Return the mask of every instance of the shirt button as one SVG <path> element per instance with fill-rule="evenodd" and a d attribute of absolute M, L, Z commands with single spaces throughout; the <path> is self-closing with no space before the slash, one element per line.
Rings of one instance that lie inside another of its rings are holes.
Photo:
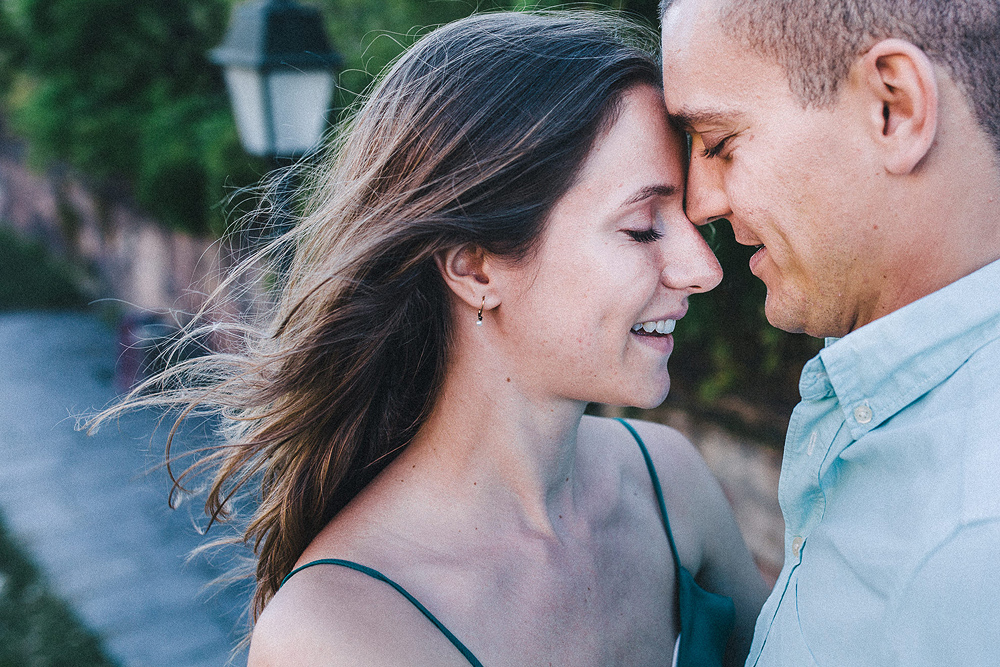
<path fill-rule="evenodd" d="M 802 546 L 804 542 L 804 538 L 800 536 L 795 536 L 792 542 L 792 552 L 794 557 L 798 558 L 800 554 Z"/>
<path fill-rule="evenodd" d="M 856 421 L 860 424 L 866 424 L 870 422 L 873 415 L 869 405 L 859 405 L 854 409 L 853 413 Z"/>

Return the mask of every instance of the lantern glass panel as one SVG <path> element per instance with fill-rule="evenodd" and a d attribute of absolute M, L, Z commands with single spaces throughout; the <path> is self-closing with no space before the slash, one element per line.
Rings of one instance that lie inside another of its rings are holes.
<path fill-rule="evenodd" d="M 250 153 L 260 156 L 268 156 L 272 152 L 268 126 L 269 120 L 266 106 L 265 91 L 261 74 L 257 70 L 234 66 L 228 66 L 223 69 L 237 123 L 237 128 L 244 147 Z"/>
<path fill-rule="evenodd" d="M 330 71 L 322 70 L 304 71 L 298 70 L 281 69 L 272 71 L 267 75 L 273 122 L 274 154 L 292 156 L 306 153 L 320 142 L 327 123 L 327 116 L 335 79 Z"/>

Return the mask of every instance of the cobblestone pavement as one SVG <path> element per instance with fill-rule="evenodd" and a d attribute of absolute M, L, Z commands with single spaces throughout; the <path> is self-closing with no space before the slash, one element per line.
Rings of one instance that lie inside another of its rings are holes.
<path fill-rule="evenodd" d="M 190 666 L 218 666 L 226 664 L 248 625 L 244 613 L 248 596 L 246 586 L 206 589 L 206 585 L 225 571 L 233 552 L 184 561 L 189 552 L 204 540 L 193 527 L 200 507 L 185 506 L 174 512 L 165 506 L 169 484 L 164 470 L 152 470 L 162 459 L 162 438 L 149 440 L 156 416 L 138 413 L 105 427 L 93 438 L 75 430 L 76 416 L 107 404 L 115 396 L 111 383 L 117 352 L 114 334 L 96 318 L 85 314 L 34 313 L 0 315 L 0 507 L 10 528 L 39 563 L 55 592 L 69 602 L 89 627 L 101 634 L 108 652 L 125 667 Z M 245 654 L 235 654 L 233 664 L 245 664 Z"/>

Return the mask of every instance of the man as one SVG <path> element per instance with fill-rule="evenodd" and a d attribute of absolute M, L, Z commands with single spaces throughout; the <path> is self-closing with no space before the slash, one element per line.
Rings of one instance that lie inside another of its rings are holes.
<path fill-rule="evenodd" d="M 828 338 L 826 348 L 803 368 L 801 399 L 789 425 L 779 495 L 786 524 L 785 566 L 759 618 L 747 665 L 915 666 L 1000 665 L 1000 261 L 1000 4 L 991 0 L 667 0 L 662 8 L 665 94 L 668 111 L 692 138 L 687 210 L 694 223 L 728 219 L 739 242 L 759 247 L 749 267 L 767 286 L 765 313 L 774 326 Z"/>

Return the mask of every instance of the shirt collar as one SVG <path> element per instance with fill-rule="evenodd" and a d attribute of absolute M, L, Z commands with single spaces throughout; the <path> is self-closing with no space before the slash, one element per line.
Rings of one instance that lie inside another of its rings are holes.
<path fill-rule="evenodd" d="M 1000 337 L 1000 299 L 996 296 L 1000 283 L 1000 261 L 996 261 L 949 285 L 866 325 L 839 339 L 829 339 L 818 357 L 840 404 L 854 439 L 858 439 L 931 390 L 954 372 L 977 350 L 987 343 Z"/>

